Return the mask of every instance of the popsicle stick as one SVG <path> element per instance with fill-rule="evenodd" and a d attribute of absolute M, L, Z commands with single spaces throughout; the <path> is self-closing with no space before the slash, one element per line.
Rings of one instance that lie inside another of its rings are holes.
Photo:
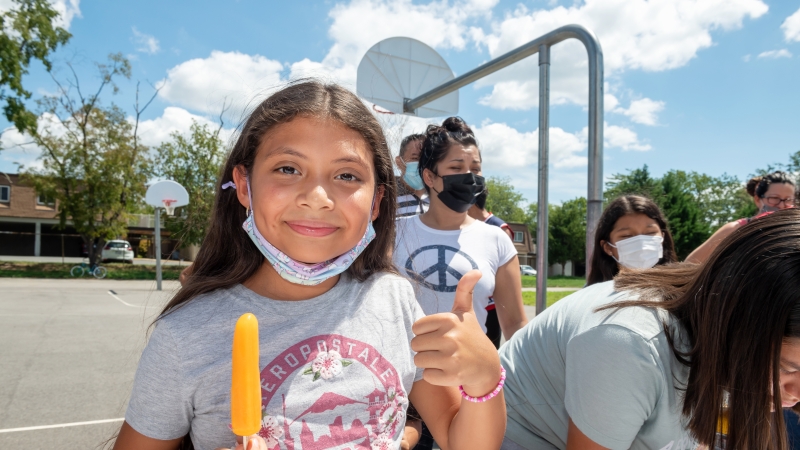
<path fill-rule="evenodd" d="M 246 450 L 248 449 L 248 436 L 243 436 L 243 449 Z"/>

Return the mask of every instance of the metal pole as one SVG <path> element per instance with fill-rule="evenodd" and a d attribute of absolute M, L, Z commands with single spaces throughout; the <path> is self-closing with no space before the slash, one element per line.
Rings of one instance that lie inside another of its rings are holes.
<path fill-rule="evenodd" d="M 160 212 L 158 207 L 155 207 L 155 240 L 156 262 L 156 270 L 157 290 L 162 291 L 162 280 L 161 257 L 161 245 L 160 222 Z"/>
<path fill-rule="evenodd" d="M 599 42 L 596 39 L 584 42 L 589 56 L 589 105 L 588 144 L 588 169 L 587 202 L 586 253 L 586 276 L 588 280 L 591 262 L 595 232 L 603 207 L 603 156 L 604 106 L 603 57 Z"/>
<path fill-rule="evenodd" d="M 536 285 L 536 311 L 537 315 L 544 311 L 546 307 L 548 264 L 548 232 L 549 228 L 548 211 L 548 180 L 549 152 L 549 103 L 550 49 L 546 44 L 542 44 L 539 49 L 539 120 L 538 191 L 537 222 L 537 244 L 536 267 L 537 272 Z"/>
<path fill-rule="evenodd" d="M 587 272 L 588 277 L 588 264 L 591 260 L 595 228 L 602 212 L 603 190 L 603 128 L 604 122 L 603 99 L 603 53 L 599 42 L 592 32 L 579 25 L 566 25 L 546 34 L 500 56 L 415 98 L 404 100 L 404 111 L 411 114 L 418 108 L 488 75 L 539 52 L 552 46 L 567 39 L 576 39 L 582 42 L 587 51 L 589 80 L 588 166 L 586 250 Z M 537 232 L 537 272 L 539 269 L 539 255 L 546 254 L 547 244 L 547 233 L 541 240 L 542 221 Z M 537 304 L 539 296 L 539 274 L 537 273 Z M 542 179 L 540 178 L 539 198 L 545 190 L 541 189 Z M 540 97 L 540 122 L 542 117 L 542 102 Z M 542 139 L 542 127 L 540 123 L 540 143 Z M 549 71 L 549 53 L 547 66 Z M 542 162 L 540 158 L 540 176 Z M 540 217 L 542 204 L 540 200 Z"/>

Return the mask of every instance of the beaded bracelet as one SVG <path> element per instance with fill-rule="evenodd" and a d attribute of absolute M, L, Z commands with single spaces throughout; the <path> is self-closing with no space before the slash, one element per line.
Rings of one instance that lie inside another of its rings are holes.
<path fill-rule="evenodd" d="M 506 370 L 501 366 L 501 374 L 500 379 L 496 388 L 491 392 L 481 397 L 473 397 L 467 394 L 463 388 L 463 386 L 459 386 L 459 390 L 462 397 L 468 401 L 476 403 L 480 403 L 485 402 L 497 396 L 504 386 L 504 382 L 506 378 Z"/>

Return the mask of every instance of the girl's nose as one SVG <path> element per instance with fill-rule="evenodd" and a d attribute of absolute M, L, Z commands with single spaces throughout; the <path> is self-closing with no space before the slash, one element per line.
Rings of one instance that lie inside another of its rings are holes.
<path fill-rule="evenodd" d="M 301 204 L 306 205 L 314 209 L 332 209 L 333 203 L 326 190 L 321 184 L 316 184 L 309 189 L 305 195 L 301 196 Z"/>

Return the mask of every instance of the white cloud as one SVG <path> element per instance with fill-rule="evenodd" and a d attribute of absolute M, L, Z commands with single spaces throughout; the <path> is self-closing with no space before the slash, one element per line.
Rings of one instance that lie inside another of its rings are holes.
<path fill-rule="evenodd" d="M 229 52 L 213 51 L 209 57 L 188 60 L 168 70 L 166 78 L 159 82 L 161 89 L 159 96 L 169 102 L 196 111 L 213 114 L 219 114 L 225 102 L 234 104 L 230 116 L 240 114 L 251 104 L 282 83 L 281 74 L 284 67 L 281 63 L 259 55 L 249 55 L 238 52 Z"/>
<path fill-rule="evenodd" d="M 291 65 L 290 79 L 305 76 L 317 76 L 344 84 L 349 87 L 355 86 L 356 70 L 359 62 L 368 49 L 383 39 L 396 36 L 408 36 L 419 40 L 434 48 L 464 50 L 469 41 L 469 36 L 478 29 L 471 29 L 469 23 L 473 20 L 491 17 L 491 10 L 499 0 L 440 0 L 418 5 L 410 0 L 353 0 L 335 5 L 328 15 L 332 22 L 328 35 L 334 43 L 322 62 L 313 62 L 307 59 Z"/>
<path fill-rule="evenodd" d="M 742 56 L 742 60 L 745 62 L 749 62 L 751 59 L 751 55 L 749 54 Z"/>
<path fill-rule="evenodd" d="M 79 6 L 80 0 L 49 0 L 54 10 L 59 13 L 59 17 L 53 23 L 68 30 L 74 17 L 81 17 L 81 14 Z M 0 11 L 6 11 L 13 8 L 16 4 L 11 0 L 0 0 Z"/>
<path fill-rule="evenodd" d="M 797 11 L 785 19 L 781 26 L 782 31 L 783 29 L 785 40 L 788 42 L 800 42 L 800 8 Z"/>
<path fill-rule="evenodd" d="M 793 54 L 786 49 L 781 49 L 777 50 L 774 50 L 762 52 L 758 56 L 759 59 L 772 59 L 787 58 L 791 58 Z"/>
<path fill-rule="evenodd" d="M 652 149 L 651 145 L 641 142 L 637 134 L 632 129 L 614 125 L 610 125 L 606 123 L 604 131 L 604 148 L 619 148 L 625 151 L 648 151 Z"/>
<path fill-rule="evenodd" d="M 43 167 L 39 158 L 43 150 L 33 143 L 33 139 L 26 133 L 21 133 L 14 127 L 10 127 L 5 129 L 0 137 L 0 170 L 5 171 L 15 172 L 19 170 L 19 166 L 38 168 Z M 65 134 L 66 130 L 55 116 L 49 113 L 44 113 L 39 119 L 37 126 L 40 134 L 48 133 L 58 136 Z"/>
<path fill-rule="evenodd" d="M 582 25 L 595 32 L 603 47 L 606 75 L 612 77 L 627 70 L 662 71 L 684 66 L 702 50 L 713 45 L 711 31 L 739 29 L 745 18 L 758 18 L 767 12 L 768 6 L 761 0 L 708 0 L 700 3 L 694 0 L 587 0 L 572 7 L 557 6 L 551 9 L 531 10 L 521 6 L 500 21 L 493 23 L 491 33 L 486 33 L 482 43 L 489 51 L 491 57 L 496 57 L 558 27 L 573 23 Z M 492 92 L 481 100 L 483 104 L 500 109 L 525 109 L 538 106 L 538 58 L 531 57 L 479 82 L 483 86 L 493 85 Z M 580 43 L 569 41 L 553 47 L 551 55 L 551 100 L 553 104 L 567 103 L 586 104 L 588 86 L 586 53 Z"/>
<path fill-rule="evenodd" d="M 620 108 L 615 108 L 613 111 L 629 117 L 634 122 L 646 125 L 656 125 L 658 122 L 658 113 L 664 110 L 665 102 L 661 101 L 655 101 L 648 98 L 643 98 L 641 99 L 632 101 L 628 109 Z"/>
<path fill-rule="evenodd" d="M 521 132 L 504 123 L 493 123 L 487 120 L 474 130 L 480 145 L 483 160 L 488 172 L 536 165 L 538 161 L 538 129 L 530 132 Z M 586 150 L 586 141 L 581 132 L 573 134 L 556 127 L 550 127 L 550 145 L 549 158 L 554 167 L 577 167 L 584 166 L 587 162 L 586 156 L 579 155 Z"/>
<path fill-rule="evenodd" d="M 193 114 L 183 108 L 175 107 L 167 107 L 161 116 L 155 119 L 142 121 L 139 124 L 139 134 L 142 144 L 152 147 L 156 147 L 163 143 L 171 140 L 171 134 L 175 132 L 182 134 L 188 133 L 193 122 L 197 122 L 201 125 L 208 125 L 213 131 L 219 127 L 219 123 L 214 122 L 205 117 Z M 227 143 L 234 133 L 234 128 L 223 128 L 220 132 L 220 138 Z M 132 121 L 133 117 L 128 119 Z"/>
<path fill-rule="evenodd" d="M 136 27 L 132 27 L 133 36 L 132 41 L 137 44 L 136 50 L 143 53 L 152 54 L 158 53 L 160 49 L 159 41 L 154 36 L 139 32 Z"/>
<path fill-rule="evenodd" d="M 214 131 L 219 127 L 219 123 L 202 116 L 196 115 L 180 107 L 167 107 L 161 116 L 154 119 L 141 121 L 139 125 L 139 132 L 140 142 L 144 145 L 154 149 L 164 142 L 170 141 L 172 133 L 177 132 L 187 136 L 193 121 L 208 126 Z M 0 171 L 6 171 L 15 172 L 20 164 L 29 167 L 41 167 L 41 162 L 37 160 L 41 154 L 42 149 L 33 144 L 29 135 L 19 133 L 15 128 L 11 127 L 5 130 L 0 138 Z M 64 129 L 55 118 L 46 114 L 40 118 L 38 127 L 42 131 L 46 128 L 56 135 L 64 134 Z M 235 134 L 233 126 L 220 130 L 220 137 L 227 145 Z M 130 122 L 134 121 L 134 117 L 127 117 Z"/>

